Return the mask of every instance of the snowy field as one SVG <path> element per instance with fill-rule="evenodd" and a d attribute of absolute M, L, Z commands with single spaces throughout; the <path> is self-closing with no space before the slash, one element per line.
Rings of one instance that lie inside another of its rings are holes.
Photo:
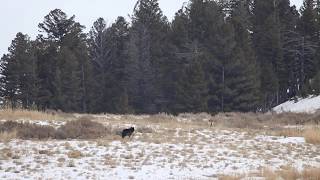
<path fill-rule="evenodd" d="M 141 130 L 134 133 L 134 137 L 123 139 L 116 134 L 112 137 L 94 140 L 47 140 L 43 141 L 15 139 L 6 143 L 0 142 L 0 179 L 219 179 L 220 175 L 246 174 L 250 177 L 266 168 L 275 170 L 288 167 L 292 167 L 301 170 L 305 168 L 320 167 L 320 146 L 306 143 L 304 137 L 292 137 L 270 136 L 260 133 L 249 131 L 205 127 L 185 124 L 180 128 L 175 124 L 152 123 L 145 125 L 138 119 L 147 117 L 135 116 L 136 120 L 132 120 L 124 126 L 130 127 L 132 125 Z M 103 116 L 96 118 L 105 118 L 104 125 L 110 125 L 119 126 L 115 122 L 122 117 L 114 116 L 112 121 L 107 120 L 111 117 Z M 33 121 L 44 125 L 61 126 L 60 122 Z"/>

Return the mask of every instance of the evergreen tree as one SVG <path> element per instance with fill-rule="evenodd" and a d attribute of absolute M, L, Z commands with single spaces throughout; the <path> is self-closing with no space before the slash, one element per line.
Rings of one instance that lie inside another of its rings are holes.
<path fill-rule="evenodd" d="M 199 58 L 196 58 L 186 67 L 178 82 L 177 96 L 177 100 L 175 108 L 177 109 L 177 112 L 194 112 L 194 113 L 207 111 L 207 85 L 205 80 L 205 76 L 201 66 L 202 66 L 200 62 L 199 63 Z"/>
<path fill-rule="evenodd" d="M 102 18 L 98 18 L 94 23 L 89 33 L 89 52 L 91 61 L 93 65 L 93 81 L 91 82 L 93 95 L 91 98 L 92 107 L 94 110 L 94 112 L 104 112 L 108 109 L 106 104 L 109 102 L 104 99 L 106 92 L 106 76 L 107 78 L 106 72 L 108 67 L 107 63 L 109 59 L 110 50 L 108 49 L 107 36 L 106 32 L 107 28 L 105 20 Z"/>
<path fill-rule="evenodd" d="M 129 88 L 126 83 L 128 82 L 129 75 L 127 71 L 128 67 L 128 54 L 127 49 L 128 45 L 127 43 L 129 36 L 129 31 L 128 24 L 123 17 L 119 17 L 116 21 L 107 31 L 107 41 L 109 45 L 109 59 L 107 71 L 108 81 L 106 89 L 109 89 L 105 92 L 109 92 L 108 96 L 110 107 L 110 112 L 117 113 L 127 113 L 129 110 L 128 98 L 127 89 Z"/>
<path fill-rule="evenodd" d="M 129 53 L 131 62 L 130 74 L 131 74 L 130 84 L 132 88 L 128 92 L 130 96 L 129 102 L 131 106 L 135 108 L 137 112 L 144 112 L 155 113 L 158 109 L 162 109 L 164 96 L 161 86 L 164 73 L 163 72 L 163 68 L 165 56 L 167 36 L 167 32 L 169 28 L 167 20 L 163 15 L 157 0 L 139 0 L 136 4 L 132 18 L 132 27 L 130 31 Z"/>
<path fill-rule="evenodd" d="M 36 80 L 36 64 L 31 43 L 28 36 L 18 32 L 9 49 L 9 54 L 2 56 L 1 71 L 2 71 L 1 82 L 2 86 L 1 91 L 1 96 L 4 97 L 6 102 L 12 103 L 13 108 L 17 107 L 30 108 L 35 102 L 36 95 L 37 91 Z"/>
<path fill-rule="evenodd" d="M 301 48 L 300 55 L 300 68 L 299 66 L 300 74 L 299 78 L 300 84 L 299 82 L 300 89 L 302 94 L 312 93 L 309 82 L 316 75 L 317 71 L 318 60 L 316 55 L 318 54 L 317 52 L 319 40 L 319 29 L 320 27 L 318 23 L 318 19 L 316 1 L 314 0 L 305 0 L 301 9 L 301 17 L 297 23 L 297 27 L 299 32 L 302 36 L 300 39 Z"/>
<path fill-rule="evenodd" d="M 232 84 L 235 86 L 231 87 L 237 91 L 235 95 L 231 101 L 233 101 L 233 106 L 230 110 L 237 111 L 252 111 L 256 110 L 259 105 L 259 97 L 260 79 L 258 78 L 259 74 L 255 54 L 253 49 L 253 45 L 250 32 L 249 31 L 251 26 L 250 19 L 250 9 L 248 1 L 236 1 L 232 7 L 231 18 L 230 20 L 234 28 L 236 45 L 234 53 L 234 57 L 235 61 L 234 63 L 236 68 L 233 72 L 238 74 L 233 74 L 233 78 L 235 79 Z"/>
<path fill-rule="evenodd" d="M 66 14 L 59 9 L 55 9 L 46 16 L 44 22 L 39 24 L 39 28 L 48 35 L 44 39 L 46 43 L 50 44 L 54 55 L 52 60 L 55 72 L 53 72 L 51 79 L 53 79 L 52 85 L 54 86 L 52 96 L 53 101 L 54 99 L 53 108 L 61 109 L 65 111 L 79 111 L 83 112 L 87 111 L 86 89 L 87 89 L 85 81 L 89 71 L 84 68 L 88 68 L 88 54 L 86 48 L 86 37 L 82 31 L 84 27 L 78 23 L 74 21 L 75 16 L 68 18 Z"/>
<path fill-rule="evenodd" d="M 275 105 L 279 103 L 279 94 L 283 91 L 287 89 L 281 86 L 281 82 L 286 81 L 282 78 L 285 76 L 285 67 L 283 58 L 283 54 L 281 41 L 281 37 L 279 16 L 278 5 L 279 1 L 272 0 L 268 0 L 264 1 L 255 0 L 253 8 L 253 18 L 254 16 L 253 25 L 253 40 L 256 54 L 261 73 L 261 91 L 264 104 L 264 109 L 267 110 Z"/>

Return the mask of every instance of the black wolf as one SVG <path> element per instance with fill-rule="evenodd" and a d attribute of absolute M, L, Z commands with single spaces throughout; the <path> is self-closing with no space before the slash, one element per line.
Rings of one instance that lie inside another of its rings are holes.
<path fill-rule="evenodd" d="M 122 138 L 125 138 L 126 136 L 130 136 L 128 137 L 130 138 L 134 131 L 134 127 L 132 127 L 128 129 L 124 129 L 122 132 Z"/>

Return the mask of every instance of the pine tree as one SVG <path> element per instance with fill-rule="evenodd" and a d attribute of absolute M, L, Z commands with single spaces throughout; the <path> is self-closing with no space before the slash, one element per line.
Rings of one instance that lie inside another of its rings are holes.
<path fill-rule="evenodd" d="M 207 111 L 207 85 L 205 80 L 205 76 L 201 66 L 202 66 L 200 62 L 199 63 L 200 58 L 195 58 L 185 69 L 178 82 L 177 97 L 177 101 L 175 107 L 177 112 L 194 112 L 194 113 Z"/>
<path fill-rule="evenodd" d="M 18 71 L 19 66 L 18 62 L 14 59 L 11 59 L 9 55 L 4 55 L 1 59 L 1 71 L 2 76 L 0 80 L 1 80 L 1 96 L 6 104 L 11 103 L 11 108 L 16 108 L 18 105 L 18 97 L 20 92 L 16 92 L 19 88 L 19 78 L 18 74 L 14 73 Z"/>
<path fill-rule="evenodd" d="M 12 107 L 15 108 L 19 106 L 25 108 L 30 108 L 35 102 L 36 95 L 37 91 L 36 80 L 36 63 L 34 58 L 33 53 L 32 45 L 28 36 L 18 32 L 9 49 L 9 54 L 3 56 L 1 66 L 2 73 L 1 82 L 2 86 L 1 91 L 1 96 L 5 98 L 5 101 L 9 101 L 9 103 L 12 103 Z"/>
<path fill-rule="evenodd" d="M 129 31 L 128 24 L 123 17 L 119 17 L 116 21 L 107 31 L 107 41 L 109 45 L 110 59 L 108 63 L 107 75 L 109 80 L 107 84 L 109 90 L 106 92 L 110 92 L 109 97 L 108 97 L 110 105 L 110 111 L 114 113 L 125 113 L 129 112 L 129 109 L 127 89 L 128 89 L 127 84 L 129 77 L 127 70 L 129 61 L 128 60 L 128 54 L 127 50 L 128 46 L 127 42 L 129 37 Z"/>
<path fill-rule="evenodd" d="M 251 27 L 250 18 L 250 8 L 248 2 L 244 1 L 238 1 L 233 4 L 232 8 L 231 17 L 230 21 L 234 28 L 236 45 L 234 52 L 234 56 L 235 62 L 234 62 L 236 69 L 232 71 L 237 74 L 233 74 L 233 85 L 232 89 L 234 89 L 237 91 L 232 99 L 233 103 L 231 110 L 236 111 L 252 111 L 256 110 L 259 105 L 259 97 L 260 79 L 258 78 L 259 74 L 255 54 L 253 48 L 253 43 L 251 37 L 251 35 L 249 31 Z"/>
<path fill-rule="evenodd" d="M 85 81 L 86 77 L 89 76 L 87 70 L 84 69 L 88 67 L 88 54 L 86 48 L 86 37 L 82 31 L 84 27 L 78 23 L 74 21 L 75 16 L 68 18 L 66 14 L 59 9 L 55 9 L 46 16 L 44 22 L 39 24 L 39 28 L 45 33 L 46 33 L 45 42 L 51 45 L 52 51 L 53 55 L 50 55 L 54 70 L 51 79 L 53 79 L 52 85 L 54 86 L 51 91 L 53 103 L 52 104 L 53 108 L 61 109 L 65 111 L 79 111 L 83 112 L 87 111 L 86 89 L 87 89 Z"/>
<path fill-rule="evenodd" d="M 279 95 L 282 91 L 286 91 L 286 88 L 282 87 L 281 84 L 284 80 L 285 72 L 285 68 L 283 56 L 283 52 L 281 40 L 280 24 L 278 6 L 279 1 L 272 0 L 268 0 L 264 1 L 255 0 L 253 8 L 253 18 L 254 16 L 253 25 L 253 40 L 258 63 L 260 67 L 261 73 L 261 90 L 262 96 L 264 103 L 264 109 L 267 110 L 275 105 L 279 103 Z"/>
<path fill-rule="evenodd" d="M 157 0 L 139 0 L 136 4 L 132 18 L 132 27 L 130 31 L 129 53 L 131 62 L 131 66 L 130 70 L 131 76 L 130 83 L 132 88 L 128 92 L 130 96 L 129 103 L 133 107 L 139 112 L 145 112 L 154 113 L 163 106 L 164 102 L 163 103 L 164 97 L 162 87 L 161 85 L 163 81 L 163 68 L 165 56 L 164 55 L 167 47 L 165 47 L 167 39 L 167 33 L 169 26 L 166 18 L 162 13 Z"/>
<path fill-rule="evenodd" d="M 301 17 L 299 20 L 297 25 L 298 31 L 302 36 L 300 39 L 301 48 L 300 55 L 300 68 L 299 66 L 300 73 L 299 80 L 300 78 L 299 88 L 302 92 L 300 93 L 304 94 L 312 93 L 309 82 L 316 75 L 317 71 L 317 65 L 319 64 L 316 56 L 318 47 L 319 39 L 319 29 L 320 27 L 318 23 L 318 19 L 316 1 L 314 0 L 305 0 L 301 9 Z"/>

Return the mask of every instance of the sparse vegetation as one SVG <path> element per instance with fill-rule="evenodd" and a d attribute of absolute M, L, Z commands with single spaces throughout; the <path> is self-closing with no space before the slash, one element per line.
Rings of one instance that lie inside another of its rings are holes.
<path fill-rule="evenodd" d="M 305 130 L 305 132 L 303 134 L 304 137 L 307 143 L 316 144 L 320 144 L 320 128 L 312 128 Z"/>
<path fill-rule="evenodd" d="M 38 111 L 22 109 L 18 109 L 4 108 L 5 109 L 0 109 L 0 119 L 11 120 L 27 119 L 28 120 L 56 120 L 63 119 L 57 114 L 55 114 Z"/>
<path fill-rule="evenodd" d="M 11 121 L 7 121 L 0 123 L 0 139 L 6 140 L 11 139 L 16 137 L 23 139 L 50 139 L 48 138 L 57 139 L 94 139 L 104 137 L 111 134 L 111 130 L 107 128 L 101 124 L 90 120 L 85 118 L 80 118 L 79 120 L 71 121 L 67 122 L 66 124 L 61 126 L 60 128 L 56 129 L 51 126 L 45 125 L 39 125 L 28 123 L 22 123 Z"/>
<path fill-rule="evenodd" d="M 83 117 L 76 121 L 70 121 L 66 123 L 66 124 L 62 126 L 56 131 L 56 136 L 54 136 L 58 139 L 69 139 L 67 138 L 74 139 L 94 139 L 103 137 L 111 134 L 111 130 L 107 128 L 101 124 L 97 122 L 95 122 L 85 117 Z"/>
<path fill-rule="evenodd" d="M 267 168 L 264 168 L 260 173 L 242 174 L 227 175 L 223 175 L 219 176 L 219 180 L 238 180 L 246 178 L 249 179 L 253 178 L 254 179 L 258 177 L 263 178 L 267 180 L 275 180 L 279 179 L 292 180 L 302 179 L 311 180 L 319 180 L 320 178 L 320 169 L 318 168 L 306 168 L 306 169 L 302 171 L 298 171 L 298 170 L 289 166 L 288 165 L 285 169 L 279 170 L 274 171 Z"/>

